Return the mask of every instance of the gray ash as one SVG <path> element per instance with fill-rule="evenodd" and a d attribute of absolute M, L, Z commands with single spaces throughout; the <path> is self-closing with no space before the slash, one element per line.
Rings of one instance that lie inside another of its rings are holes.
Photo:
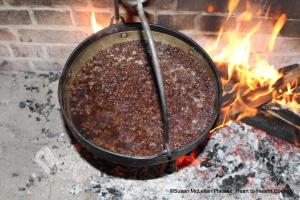
<path fill-rule="evenodd" d="M 53 73 L 55 72 L 51 72 L 47 73 L 39 74 L 38 77 L 40 77 L 44 79 L 48 79 L 49 83 L 51 83 L 57 81 L 60 77 L 61 73 L 59 72 Z"/>
<path fill-rule="evenodd" d="M 33 177 L 30 176 L 29 181 L 26 185 L 26 187 L 30 187 L 30 186 L 34 185 L 34 181 Z"/>
<path fill-rule="evenodd" d="M 48 129 L 43 128 L 41 131 L 41 133 L 45 135 L 46 137 L 51 138 L 55 137 L 56 135 L 53 133 Z"/>
<path fill-rule="evenodd" d="M 99 184 L 92 186 L 91 191 L 93 193 L 100 193 L 101 191 L 101 185 Z"/>
<path fill-rule="evenodd" d="M 284 163 L 280 157 L 276 159 L 275 155 L 271 154 L 266 150 L 265 150 L 263 145 L 262 144 L 259 149 L 261 151 L 257 152 L 257 155 L 262 158 L 262 160 L 265 164 L 267 170 L 268 170 L 270 177 L 271 181 L 275 183 L 275 185 L 285 189 L 282 190 L 284 191 L 282 196 L 287 197 L 294 199 L 298 199 L 299 197 L 300 196 L 294 193 L 292 188 L 286 183 L 288 181 L 287 174 L 289 170 L 289 165 Z M 263 144 L 264 140 L 262 140 L 259 142 Z"/>
<path fill-rule="evenodd" d="M 24 102 L 20 102 L 19 105 L 19 107 L 23 109 L 24 108 L 26 107 L 26 103 Z"/>
<path fill-rule="evenodd" d="M 230 176 L 228 177 L 230 178 L 224 179 L 223 178 L 222 185 L 219 186 L 223 189 L 240 189 L 244 187 L 248 184 L 248 177 L 244 175 L 235 175 L 234 177 Z"/>
<path fill-rule="evenodd" d="M 30 86 L 30 87 L 25 86 L 26 88 L 26 90 L 28 90 L 32 92 L 37 92 L 38 94 L 39 90 L 39 87 L 34 86 Z"/>
<path fill-rule="evenodd" d="M 118 197 L 122 197 L 123 195 L 123 193 L 117 189 L 115 188 L 106 188 L 108 192 Z"/>
<path fill-rule="evenodd" d="M 42 91 L 45 100 L 38 98 L 40 100 L 34 99 L 36 98 L 28 99 L 19 102 L 18 107 L 25 110 L 28 110 L 30 114 L 27 115 L 28 117 L 36 120 L 36 122 L 41 122 L 45 123 L 50 121 L 52 111 L 55 109 L 56 104 L 53 103 L 53 82 L 57 81 L 62 73 L 58 72 L 51 72 L 39 74 L 29 72 L 25 72 L 24 78 L 32 82 L 28 84 L 24 84 L 24 88 L 26 92 L 33 93 L 38 93 Z M 52 138 L 56 135 L 48 130 L 42 129 L 41 133 L 47 137 Z M 31 96 L 36 94 L 30 94 Z"/>
<path fill-rule="evenodd" d="M 219 188 L 225 190 L 232 190 L 234 194 L 235 198 L 264 199 L 268 196 L 273 199 L 291 199 L 289 200 L 299 199 L 299 190 L 297 186 L 299 185 L 300 169 L 299 165 L 300 151 L 296 148 L 286 142 L 268 135 L 265 133 L 239 122 L 235 122 L 230 125 L 217 130 L 210 139 L 213 145 L 207 146 L 207 150 L 203 154 L 199 164 L 197 167 L 198 171 L 207 182 L 213 182 L 208 186 L 204 185 L 203 187 Z M 237 190 L 243 190 L 247 193 L 241 193 Z M 249 192 L 251 189 L 254 193 Z"/>
<path fill-rule="evenodd" d="M 53 92 L 50 88 L 47 92 L 46 99 L 46 103 L 40 103 L 36 101 L 38 100 L 33 99 L 29 100 L 28 98 L 25 102 L 23 101 L 19 102 L 19 107 L 23 109 L 27 107 L 31 113 L 37 113 L 39 116 L 37 117 L 36 118 L 37 121 L 41 121 L 41 117 L 40 116 L 43 116 L 47 122 L 48 120 L 49 122 L 49 116 L 55 106 L 55 104 L 51 104 L 51 99 L 53 98 L 52 93 L 53 95 Z M 30 116 L 31 118 L 31 115 Z"/>

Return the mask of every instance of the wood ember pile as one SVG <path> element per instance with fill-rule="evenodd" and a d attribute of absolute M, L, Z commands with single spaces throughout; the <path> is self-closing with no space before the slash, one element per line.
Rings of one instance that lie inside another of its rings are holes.
<path fill-rule="evenodd" d="M 195 181 L 189 182 L 189 185 L 197 185 L 200 194 L 203 199 L 285 199 L 299 199 L 299 189 L 300 167 L 299 168 L 300 149 L 291 144 L 248 125 L 242 122 L 235 121 L 216 130 L 210 136 L 208 142 L 204 144 L 204 148 L 199 147 L 189 156 L 187 156 L 178 163 L 182 168 L 177 172 L 178 176 L 183 170 L 183 174 L 190 174 L 189 177 L 197 177 Z M 190 167 L 182 167 L 188 165 L 188 161 Z M 193 154 L 198 151 L 197 155 Z"/>
<path fill-rule="evenodd" d="M 299 187 L 297 187 L 300 173 L 299 163 L 300 149 L 293 146 L 282 140 L 266 134 L 260 130 L 247 125 L 241 122 L 234 122 L 215 131 L 212 135 L 208 144 L 204 150 L 194 162 L 198 171 L 199 175 L 205 181 L 207 190 L 217 188 L 221 191 L 218 197 L 226 197 L 229 192 L 235 197 L 250 199 L 262 199 L 266 198 L 279 199 L 285 198 L 288 199 L 299 199 Z M 211 196 L 216 195 L 216 191 L 212 191 Z"/>

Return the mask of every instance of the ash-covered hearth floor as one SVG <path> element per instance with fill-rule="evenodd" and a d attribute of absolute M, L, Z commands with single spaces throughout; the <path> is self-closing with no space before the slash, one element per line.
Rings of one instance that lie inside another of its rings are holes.
<path fill-rule="evenodd" d="M 78 144 L 66 129 L 61 113 L 57 95 L 58 79 L 61 73 L 45 71 L 32 72 L 0 71 L 0 110 L 1 114 L 0 119 L 1 146 L 0 151 L 1 176 L 0 187 L 1 199 L 105 199 L 300 199 L 300 149 L 244 124 L 237 122 L 216 131 L 212 135 L 207 144 L 193 164 L 173 173 L 161 175 L 163 166 L 143 168 L 138 169 L 118 166 L 95 157 Z M 160 174 L 160 178 L 152 178 Z"/>

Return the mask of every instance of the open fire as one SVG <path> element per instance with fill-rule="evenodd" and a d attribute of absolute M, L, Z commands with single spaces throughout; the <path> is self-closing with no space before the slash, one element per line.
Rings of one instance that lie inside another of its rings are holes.
<path fill-rule="evenodd" d="M 212 57 L 215 63 L 221 67 L 225 67 L 219 63 L 226 63 L 228 70 L 228 75 L 227 79 L 222 79 L 222 83 L 225 88 L 234 75 L 239 81 L 229 90 L 225 90 L 225 94 L 235 92 L 236 99 L 228 105 L 224 101 L 221 112 L 223 115 L 223 122 L 220 126 L 236 119 L 239 120 L 247 116 L 255 116 L 257 112 L 257 108 L 252 108 L 250 107 L 241 113 L 239 113 L 239 116 L 232 119 L 230 113 L 233 112 L 242 106 L 247 106 L 245 99 L 241 98 L 251 91 L 253 91 L 258 88 L 266 88 L 255 93 L 251 96 L 247 97 L 246 101 L 253 101 L 261 97 L 272 93 L 274 97 L 272 101 L 291 108 L 295 112 L 299 112 L 299 103 L 297 103 L 296 96 L 300 94 L 294 94 L 293 91 L 297 86 L 297 80 L 289 84 L 286 92 L 274 90 L 274 86 L 283 74 L 279 72 L 265 60 L 260 58 L 256 51 L 252 47 L 254 35 L 256 34 L 262 25 L 262 21 L 260 21 L 251 29 L 249 33 L 245 35 L 241 34 L 239 26 L 241 22 L 250 20 L 253 16 L 249 8 L 237 18 L 237 26 L 225 33 L 223 31 L 223 27 L 221 27 L 218 38 L 214 43 L 208 42 L 205 49 Z M 282 14 L 278 19 L 272 30 L 268 45 L 268 52 L 273 50 L 276 37 L 281 29 L 284 25 L 287 19 L 286 15 Z M 230 0 L 228 6 L 229 13 L 227 19 L 227 21 L 238 4 L 239 0 Z M 219 52 L 215 52 L 220 43 L 226 43 L 225 47 Z M 252 53 L 255 59 L 251 62 L 250 58 Z M 268 11 L 267 13 L 265 17 L 268 17 Z"/>
<path fill-rule="evenodd" d="M 298 86 L 297 77 L 291 82 L 287 84 L 286 88 L 282 89 L 275 88 L 276 83 L 283 77 L 283 71 L 279 72 L 275 67 L 271 65 L 265 60 L 260 57 L 252 47 L 254 37 L 262 25 L 262 21 L 260 21 L 245 35 L 240 32 L 240 23 L 244 21 L 249 21 L 253 16 L 248 3 L 248 9 L 237 18 L 237 26 L 233 29 L 224 32 L 224 26 L 221 27 L 217 40 L 213 42 L 207 42 L 205 49 L 212 58 L 220 71 L 226 71 L 227 77 L 221 77 L 224 90 L 223 97 L 228 93 L 231 98 L 224 98 L 222 107 L 220 112 L 221 117 L 215 130 L 222 127 L 226 124 L 228 124 L 235 120 L 240 120 L 245 117 L 254 117 L 258 112 L 258 108 L 247 104 L 262 97 L 271 96 L 270 102 L 279 104 L 290 109 L 296 113 L 300 113 L 300 92 L 295 90 Z M 269 51 L 273 51 L 276 37 L 288 18 L 283 13 L 278 19 L 273 28 L 267 47 Z M 177 160 L 177 166 L 182 167 L 191 164 L 198 164 L 203 161 L 196 160 L 199 153 L 197 149 L 188 156 L 183 156 Z M 228 21 L 235 8 L 236 8 L 240 0 L 230 0 L 228 6 L 229 13 L 225 23 Z M 208 12 L 214 12 L 214 5 L 209 5 L 207 8 Z M 221 43 L 225 45 L 220 52 L 216 51 Z M 251 54 L 253 54 L 255 59 L 251 62 Z M 294 140 L 295 145 L 299 144 L 298 139 Z M 268 18 L 268 11 L 265 17 Z M 259 90 L 256 88 L 264 88 Z M 242 106 L 244 109 L 240 109 Z"/>

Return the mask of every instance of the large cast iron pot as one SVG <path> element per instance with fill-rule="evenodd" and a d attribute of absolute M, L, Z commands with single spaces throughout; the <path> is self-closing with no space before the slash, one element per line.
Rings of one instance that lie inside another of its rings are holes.
<path fill-rule="evenodd" d="M 75 127 L 71 120 L 70 105 L 70 86 L 79 70 L 81 69 L 82 65 L 98 52 L 114 44 L 134 40 L 147 40 L 141 23 L 124 23 L 112 24 L 113 18 L 110 26 L 92 35 L 77 46 L 68 59 L 65 65 L 59 82 L 58 95 L 63 116 L 70 130 L 77 140 L 82 145 L 88 150 L 103 159 L 116 163 L 129 166 L 137 166 L 135 167 L 156 165 L 162 163 L 168 162 L 188 153 L 195 149 L 206 137 L 209 132 L 212 128 L 219 112 L 222 93 L 221 84 L 217 70 L 213 62 L 204 50 L 195 42 L 184 34 L 169 28 L 154 24 L 150 24 L 151 29 L 154 41 L 169 44 L 180 49 L 194 57 L 199 63 L 202 66 L 213 83 L 213 87 L 215 95 L 214 104 L 209 106 L 213 106 L 214 110 L 214 115 L 208 127 L 195 141 L 180 149 L 171 151 L 171 155 L 167 156 L 167 150 L 164 150 L 157 155 L 149 156 L 129 156 L 109 151 L 96 145 L 85 138 Z"/>

